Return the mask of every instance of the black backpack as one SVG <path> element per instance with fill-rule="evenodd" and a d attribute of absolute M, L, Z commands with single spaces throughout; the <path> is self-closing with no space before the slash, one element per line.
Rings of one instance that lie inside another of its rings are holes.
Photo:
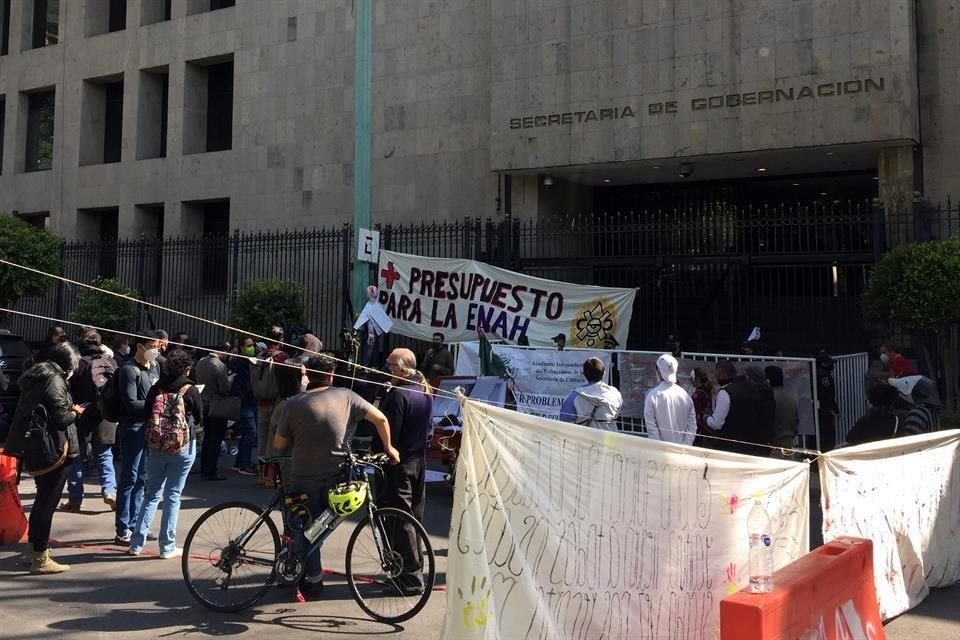
<path fill-rule="evenodd" d="M 78 378 L 70 387 L 75 400 L 83 402 L 88 402 L 99 405 L 100 398 L 104 390 L 109 384 L 117 367 L 111 359 L 104 355 L 99 355 L 94 357 L 84 357 L 81 361 L 81 369 Z"/>
<path fill-rule="evenodd" d="M 47 410 L 41 402 L 31 413 L 24 431 L 17 451 L 7 451 L 6 454 L 21 458 L 24 468 L 30 475 L 35 477 L 44 475 L 57 468 L 66 460 L 67 452 L 67 443 L 60 444 L 59 439 L 52 434 L 49 428 L 49 422 Z"/>

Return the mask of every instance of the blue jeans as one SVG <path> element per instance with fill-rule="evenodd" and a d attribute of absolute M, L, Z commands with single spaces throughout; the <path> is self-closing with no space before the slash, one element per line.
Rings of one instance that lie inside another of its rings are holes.
<path fill-rule="evenodd" d="M 318 495 L 310 494 L 307 506 L 313 519 L 320 516 L 327 507 L 327 490 L 325 489 Z M 322 567 L 320 549 L 317 549 L 317 551 L 305 558 L 305 568 L 304 577 L 310 578 L 322 575 Z M 312 544 L 307 539 L 303 531 L 297 531 L 294 536 L 294 546 L 299 554 L 305 554 Z"/>
<path fill-rule="evenodd" d="M 257 444 L 257 411 L 256 407 L 243 407 L 241 410 L 241 417 L 233 424 L 233 430 L 240 435 L 240 441 L 239 448 L 236 460 L 236 467 L 243 468 L 251 466 L 253 462 L 252 457 Z"/>
<path fill-rule="evenodd" d="M 112 445 L 92 444 L 92 456 L 97 462 L 102 498 L 111 495 L 116 495 L 117 489 L 113 457 Z M 80 455 L 74 458 L 67 482 L 68 488 L 69 504 L 80 505 L 84 497 L 84 485 L 83 480 L 85 463 L 87 456 L 87 450 L 85 442 L 80 445 Z"/>
<path fill-rule="evenodd" d="M 143 504 L 139 511 L 129 548 L 139 551 L 143 548 L 162 495 L 163 504 L 160 530 L 158 540 L 160 553 L 170 553 L 176 548 L 176 532 L 180 508 L 180 500 L 182 491 L 197 453 L 196 443 L 194 439 L 180 454 L 171 455 L 151 450 L 146 453 L 147 480 Z"/>
<path fill-rule="evenodd" d="M 120 447 L 121 471 L 118 475 L 117 509 L 115 522 L 117 536 L 123 536 L 132 532 L 143 501 L 143 493 L 147 476 L 145 465 L 145 424 L 141 423 L 119 424 L 117 431 L 117 437 Z"/>

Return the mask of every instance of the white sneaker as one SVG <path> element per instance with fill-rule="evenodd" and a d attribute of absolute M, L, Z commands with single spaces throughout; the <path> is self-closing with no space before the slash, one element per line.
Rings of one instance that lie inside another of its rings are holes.
<path fill-rule="evenodd" d="M 138 548 L 136 548 L 131 547 L 127 549 L 127 554 L 131 556 L 140 556 L 142 552 L 142 548 L 136 549 Z"/>
<path fill-rule="evenodd" d="M 181 557 L 183 552 L 182 548 L 176 547 L 171 551 L 162 553 L 158 556 L 162 559 L 170 559 L 174 558 Z"/>

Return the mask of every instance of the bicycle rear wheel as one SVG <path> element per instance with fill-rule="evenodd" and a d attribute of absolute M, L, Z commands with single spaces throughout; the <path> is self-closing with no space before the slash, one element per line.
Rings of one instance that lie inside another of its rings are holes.
<path fill-rule="evenodd" d="M 182 570 L 186 585 L 193 597 L 206 607 L 216 612 L 234 612 L 250 607 L 262 597 L 273 581 L 276 561 L 280 548 L 280 537 L 274 521 L 268 516 L 258 522 L 264 510 L 252 504 L 241 502 L 230 502 L 213 507 L 202 515 L 190 530 L 183 547 Z"/>
<path fill-rule="evenodd" d="M 376 620 L 388 623 L 398 623 L 410 619 L 422 610 L 430 596 L 435 582 L 436 566 L 432 546 L 423 526 L 410 513 L 394 508 L 383 508 L 377 510 L 362 519 L 352 533 L 347 546 L 345 566 L 347 579 L 354 598 L 363 611 Z"/>

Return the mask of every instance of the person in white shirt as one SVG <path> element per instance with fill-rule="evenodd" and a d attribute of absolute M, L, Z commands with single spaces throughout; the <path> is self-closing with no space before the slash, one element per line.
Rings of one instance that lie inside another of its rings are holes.
<path fill-rule="evenodd" d="M 587 383 L 571 391 L 562 405 L 559 420 L 607 431 L 618 431 L 617 419 L 623 403 L 622 396 L 618 389 L 602 382 L 605 372 L 604 364 L 600 359 L 593 357 L 584 362 L 582 371 Z"/>
<path fill-rule="evenodd" d="M 662 381 L 659 385 L 647 393 L 644 408 L 644 418 L 648 437 L 665 442 L 687 445 L 692 445 L 696 434 L 696 414 L 692 397 L 677 382 L 678 361 L 671 354 L 664 354 L 658 358 L 656 365 L 658 378 Z"/>

